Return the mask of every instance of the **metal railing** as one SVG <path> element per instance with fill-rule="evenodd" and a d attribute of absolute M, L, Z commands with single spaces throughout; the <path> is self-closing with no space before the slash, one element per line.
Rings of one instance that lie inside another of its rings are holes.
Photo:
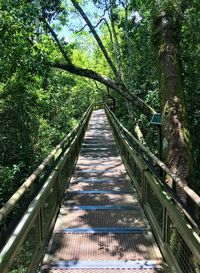
<path fill-rule="evenodd" d="M 189 214 L 182 205 L 178 197 L 177 199 L 173 189 L 178 186 L 192 203 L 195 208 L 195 212 L 199 212 L 200 202 L 200 197 L 167 168 L 168 167 L 154 155 L 131 134 L 118 120 L 106 105 L 106 113 L 109 121 L 118 147 L 127 170 L 131 178 L 138 193 L 140 201 L 143 207 L 154 232 L 163 255 L 170 268 L 173 273 L 200 273 L 200 238 L 197 231 L 198 224 L 196 220 L 196 215 Z M 149 157 L 166 175 L 170 176 L 173 181 L 173 188 L 171 190 L 164 183 L 149 164 Z"/>
<path fill-rule="evenodd" d="M 8 216 L 15 208 L 22 198 L 23 199 L 25 194 L 31 192 L 31 188 L 35 186 L 39 181 L 40 187 L 36 191 L 32 200 L 14 229 L 1 251 L 0 256 L 0 272 L 3 273 L 28 273 L 35 272 L 44 253 L 45 247 L 50 237 L 53 227 L 61 202 L 62 198 L 71 176 L 74 166 L 76 163 L 82 142 L 89 120 L 92 110 L 92 106 L 90 106 L 83 116 L 80 122 L 69 135 L 66 136 L 63 140 L 51 153 L 28 179 L 24 183 L 12 197 L 8 201 L 0 211 L 0 221 L 5 221 Z"/>

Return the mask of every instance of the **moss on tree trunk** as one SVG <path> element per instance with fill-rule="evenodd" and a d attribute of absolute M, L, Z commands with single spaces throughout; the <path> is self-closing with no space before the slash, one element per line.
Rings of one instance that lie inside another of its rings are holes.
<path fill-rule="evenodd" d="M 159 74 L 160 80 L 162 123 L 163 147 L 163 159 L 173 172 L 183 179 L 187 183 L 195 189 L 192 177 L 193 161 L 192 156 L 192 152 L 188 122 L 187 121 L 187 115 L 186 106 L 184 98 L 184 93 L 182 85 L 178 43 L 176 39 L 176 31 L 178 22 L 175 22 L 173 17 L 165 12 L 158 12 L 154 19 L 154 30 L 155 36 L 154 36 L 158 60 Z M 166 182 L 170 183 L 169 178 Z"/>

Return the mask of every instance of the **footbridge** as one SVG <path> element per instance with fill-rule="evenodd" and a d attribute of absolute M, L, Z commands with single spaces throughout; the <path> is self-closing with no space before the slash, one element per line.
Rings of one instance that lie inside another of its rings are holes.
<path fill-rule="evenodd" d="M 0 273 L 68 273 L 158 273 L 200 273 L 200 239 L 199 235 L 200 219 L 200 197 L 167 168 L 162 162 L 125 129 L 108 107 L 95 110 L 90 106 L 77 126 L 53 151 L 0 210 L 1 243 L 0 268 Z M 167 175 L 172 183 L 165 184 Z"/>

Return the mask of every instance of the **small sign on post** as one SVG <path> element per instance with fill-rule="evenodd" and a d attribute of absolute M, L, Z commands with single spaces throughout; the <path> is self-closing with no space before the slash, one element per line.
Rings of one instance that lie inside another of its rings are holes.
<path fill-rule="evenodd" d="M 157 139 L 158 147 L 158 155 L 160 160 L 162 161 L 162 137 L 161 122 L 161 115 L 160 113 L 157 113 L 153 114 L 153 115 L 151 119 L 150 124 L 155 125 L 156 125 L 158 134 L 158 141 Z M 162 172 L 160 169 L 160 174 L 162 177 Z"/>
<path fill-rule="evenodd" d="M 150 124 L 159 125 L 161 125 L 161 114 L 160 113 L 157 113 L 153 114 L 153 115 L 151 119 Z"/>

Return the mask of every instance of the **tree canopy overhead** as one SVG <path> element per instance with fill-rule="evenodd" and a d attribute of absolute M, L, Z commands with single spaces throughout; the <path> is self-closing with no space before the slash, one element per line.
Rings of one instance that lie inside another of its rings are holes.
<path fill-rule="evenodd" d="M 178 175 L 198 191 L 199 186 L 195 179 L 195 170 L 200 158 L 200 149 L 197 132 L 200 127 L 199 95 L 200 91 L 198 75 L 199 67 L 199 35 L 198 31 L 200 6 L 199 1 L 175 0 L 153 0 L 149 1 L 143 0 L 99 0 L 89 1 L 67 0 L 17 0 L 1 0 L 0 7 L 1 18 L 0 41 L 1 54 L 0 61 L 0 113 L 2 130 L 0 134 L 1 150 L 1 160 L 0 169 L 6 181 L 11 180 L 21 171 L 26 174 L 31 165 L 35 166 L 67 131 L 71 129 L 91 101 L 101 99 L 107 100 L 111 99 L 115 106 L 115 111 L 118 116 L 137 136 L 141 140 L 152 149 L 156 149 L 155 140 L 150 137 L 155 130 L 148 125 L 153 113 L 160 112 L 162 116 L 163 161 Z M 15 147 L 10 153 L 11 147 Z"/>

